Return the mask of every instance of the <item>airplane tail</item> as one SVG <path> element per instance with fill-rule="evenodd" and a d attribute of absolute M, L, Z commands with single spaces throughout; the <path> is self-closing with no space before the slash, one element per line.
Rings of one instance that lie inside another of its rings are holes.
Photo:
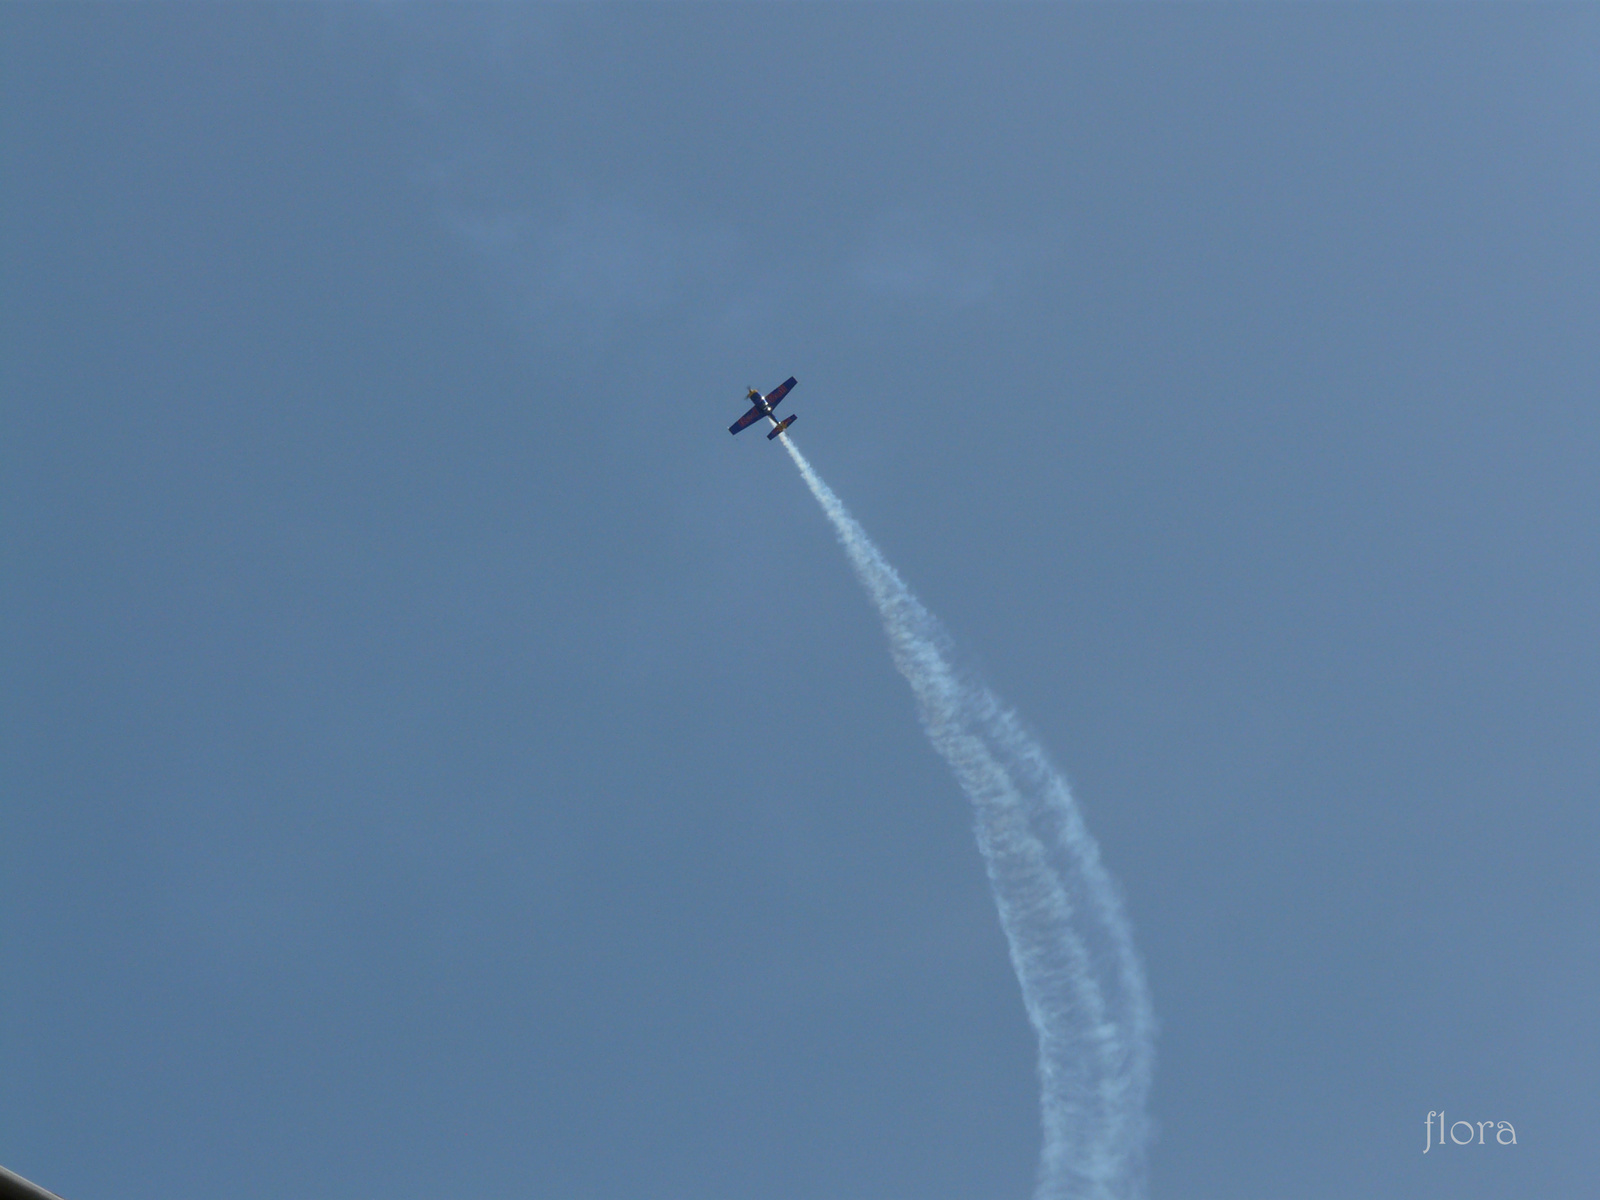
<path fill-rule="evenodd" d="M 772 440 L 785 431 L 797 418 L 797 414 L 792 414 L 783 421 L 775 426 L 767 435 L 768 440 Z"/>

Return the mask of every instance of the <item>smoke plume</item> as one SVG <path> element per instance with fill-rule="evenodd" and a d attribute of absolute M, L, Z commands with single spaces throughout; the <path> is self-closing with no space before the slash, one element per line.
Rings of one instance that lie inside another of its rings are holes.
<path fill-rule="evenodd" d="M 779 436 L 833 526 L 855 572 L 880 613 L 895 665 L 909 683 L 928 739 L 952 769 L 974 808 L 976 833 L 1027 1012 L 1038 1038 L 1043 1143 L 1035 1200 L 1132 1200 L 1144 1193 L 1145 1106 L 1153 1068 L 1154 1015 L 1142 970 L 1117 890 L 1062 776 L 1017 717 L 983 684 L 952 665 L 953 645 L 942 625 L 916 598 L 848 511 L 787 436 Z"/>

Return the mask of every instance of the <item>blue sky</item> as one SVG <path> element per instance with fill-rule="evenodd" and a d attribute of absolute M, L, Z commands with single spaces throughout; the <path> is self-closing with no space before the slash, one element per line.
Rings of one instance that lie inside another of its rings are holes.
<path fill-rule="evenodd" d="M 959 790 L 926 744 L 871 610 L 785 454 L 726 430 L 745 392 L 798 375 L 796 439 L 977 666 L 1064 766 L 1124 893 L 1160 1015 L 1151 1196 L 1575 1196 L 1595 1175 L 1600 649 L 1597 634 L 1600 19 L 1590 7 L 13 6 L 3 7 L 3 695 L 0 1162 L 68 1196 L 373 1196 L 997 1197 L 1029 1194 L 1039 1147 L 1034 1049 Z M 1515 1122 L 1517 1147 L 1420 1151 L 1431 1111 Z"/>

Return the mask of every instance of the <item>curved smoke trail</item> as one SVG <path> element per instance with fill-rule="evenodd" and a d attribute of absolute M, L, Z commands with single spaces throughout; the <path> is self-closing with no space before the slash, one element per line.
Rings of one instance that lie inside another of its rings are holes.
<path fill-rule="evenodd" d="M 1153 1069 L 1154 1013 L 1118 892 L 1063 778 L 1014 714 L 984 684 L 964 676 L 951 665 L 953 645 L 941 624 L 918 600 L 787 436 L 780 438 L 831 522 L 860 580 L 880 612 L 895 665 L 910 683 L 924 728 L 935 749 L 950 764 L 975 810 L 977 836 L 1029 1017 L 1038 1037 L 1043 1142 L 1036 1200 L 1126 1200 L 1143 1194 L 1143 1155 L 1148 1129 L 1144 1108 Z"/>

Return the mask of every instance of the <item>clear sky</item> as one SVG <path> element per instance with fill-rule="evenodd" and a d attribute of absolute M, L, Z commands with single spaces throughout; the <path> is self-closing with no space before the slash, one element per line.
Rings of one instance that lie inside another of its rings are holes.
<path fill-rule="evenodd" d="M 1066 771 L 1124 892 L 1159 1014 L 1152 1200 L 1578 1197 L 1599 1177 L 1600 471 L 1600 9 L 1574 7 L 1 6 L 0 617 L 0 962 L 0 1162 L 76 1200 L 300 1196 L 985 1200 L 1028 1196 L 1040 1147 L 1033 1044 L 959 789 L 925 742 L 874 615 L 787 456 L 756 434 L 727 436 L 745 390 L 796 376 L 797 443 Z M 1428 1112 L 1514 1123 L 1518 1145 L 1422 1149 Z"/>

